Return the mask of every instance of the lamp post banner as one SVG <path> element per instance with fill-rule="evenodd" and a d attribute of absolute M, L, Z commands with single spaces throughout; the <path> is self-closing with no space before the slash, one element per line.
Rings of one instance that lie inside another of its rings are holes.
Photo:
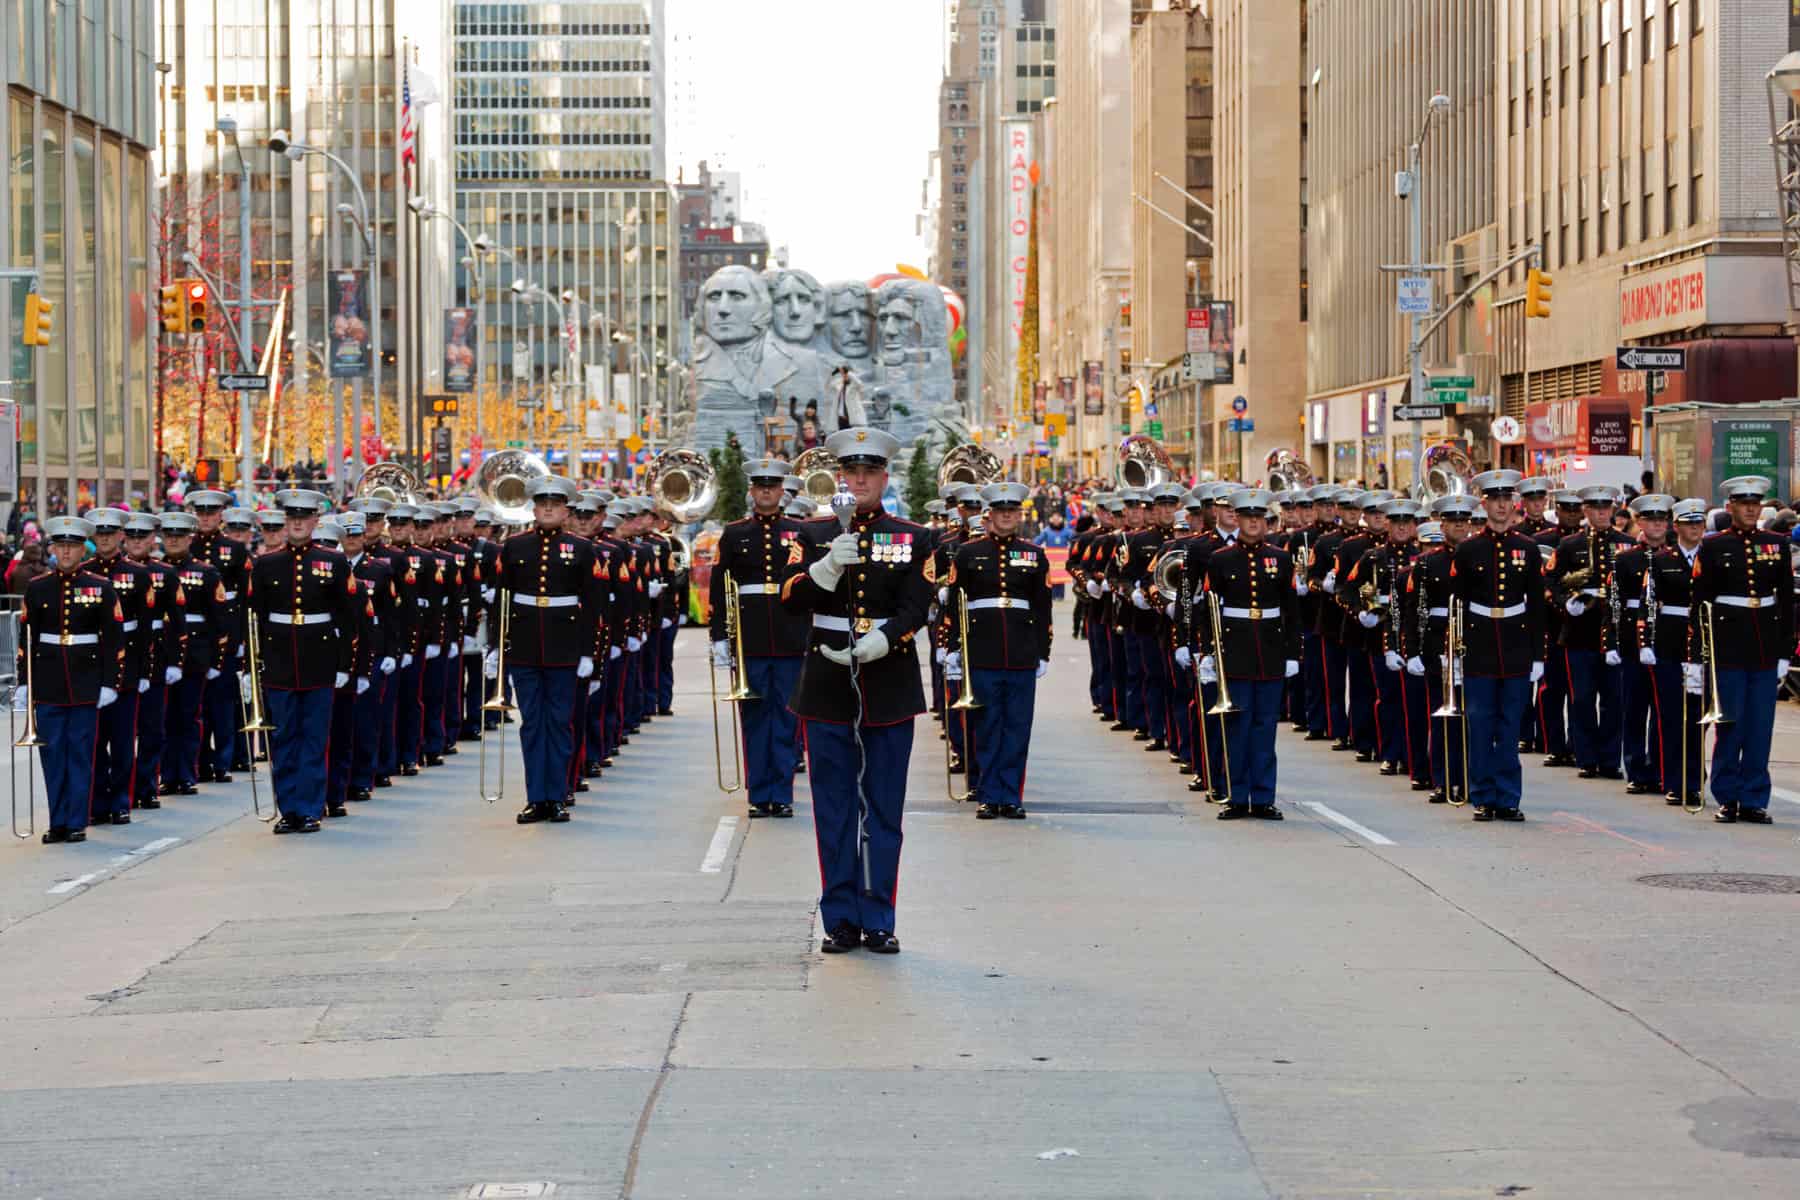
<path fill-rule="evenodd" d="M 370 374 L 373 360 L 366 271 L 354 269 L 331 272 L 328 277 L 329 337 L 329 373 L 332 378 L 359 378 Z"/>
<path fill-rule="evenodd" d="M 478 356 L 479 332 L 477 327 L 475 309 L 466 307 L 451 307 L 444 312 L 444 343 L 443 390 L 452 393 L 473 393 L 479 374 Z"/>

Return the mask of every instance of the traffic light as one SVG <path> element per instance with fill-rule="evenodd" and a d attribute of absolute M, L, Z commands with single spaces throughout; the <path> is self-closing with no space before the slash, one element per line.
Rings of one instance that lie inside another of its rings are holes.
<path fill-rule="evenodd" d="M 201 333 L 205 331 L 207 323 L 209 298 L 209 289 L 203 280 L 191 279 L 184 281 L 183 288 L 184 309 L 183 316 L 185 331 L 192 333 Z"/>
<path fill-rule="evenodd" d="M 1528 274 L 1525 310 L 1526 318 L 1548 318 L 1551 314 L 1552 288 L 1553 278 L 1549 273 L 1533 267 Z"/>
<path fill-rule="evenodd" d="M 26 346 L 50 346 L 53 321 L 54 303 L 34 292 L 27 294 L 21 334 L 21 343 Z"/>
<path fill-rule="evenodd" d="M 203 457 L 196 460 L 191 473 L 193 482 L 197 484 L 211 485 L 220 481 L 220 462 L 218 458 Z"/>
<path fill-rule="evenodd" d="M 162 285 L 159 290 L 159 310 L 161 326 L 164 331 L 175 333 L 182 332 L 184 328 L 182 309 L 183 282 L 178 281 L 173 283 Z"/>

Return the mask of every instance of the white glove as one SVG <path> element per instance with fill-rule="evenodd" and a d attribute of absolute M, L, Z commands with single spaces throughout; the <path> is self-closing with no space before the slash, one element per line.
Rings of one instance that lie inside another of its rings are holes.
<path fill-rule="evenodd" d="M 677 624 L 685 626 L 688 622 L 688 616 L 686 612 L 677 613 Z"/>
<path fill-rule="evenodd" d="M 1586 600 L 1578 596 L 1569 598 L 1565 603 L 1565 609 L 1571 617 L 1581 617 L 1587 608 Z"/>
<path fill-rule="evenodd" d="M 948 591 L 947 587 L 939 587 L 937 591 L 937 599 L 940 606 L 947 606 L 948 602 Z"/>
<path fill-rule="evenodd" d="M 425 657 L 427 661 L 435 659 L 441 654 L 442 647 L 434 643 L 428 644 L 425 648 Z"/>
<path fill-rule="evenodd" d="M 1101 584 L 1102 590 L 1105 592 L 1109 592 L 1113 591 L 1110 579 L 1102 579 Z"/>
<path fill-rule="evenodd" d="M 1358 621 L 1361 626 L 1365 628 L 1372 629 L 1377 628 L 1381 622 L 1381 618 L 1379 614 L 1371 612 L 1363 612 L 1358 614 Z"/>
<path fill-rule="evenodd" d="M 1198 677 L 1201 683 L 1206 684 L 1216 683 L 1218 679 L 1214 656 L 1206 655 L 1200 661 L 1198 669 Z"/>
<path fill-rule="evenodd" d="M 1336 574 L 1335 569 L 1328 571 L 1323 580 L 1322 586 L 1324 591 L 1329 594 L 1334 594 L 1336 585 Z"/>
<path fill-rule="evenodd" d="M 660 580 L 651 580 L 647 585 L 646 590 L 648 594 L 652 599 L 659 598 L 666 589 L 666 585 Z"/>
<path fill-rule="evenodd" d="M 487 652 L 484 658 L 484 677 L 488 679 L 494 679 L 498 677 L 500 661 L 498 648 Z"/>
<path fill-rule="evenodd" d="M 820 589 L 829 592 L 836 590 L 844 568 L 837 563 L 828 555 L 811 564 L 806 571 Z"/>
<path fill-rule="evenodd" d="M 1174 660 L 1178 667 L 1184 670 L 1191 669 L 1193 660 L 1190 648 L 1186 646 L 1178 646 L 1174 653 Z"/>
<path fill-rule="evenodd" d="M 245 657 L 245 646 L 239 645 L 236 650 L 235 657 L 241 660 Z"/>
<path fill-rule="evenodd" d="M 1411 656 L 1406 662 L 1407 673 L 1414 676 L 1425 676 L 1426 668 L 1421 656 Z"/>
<path fill-rule="evenodd" d="M 637 653 L 642 649 L 643 643 L 642 639 L 634 636 L 628 636 L 626 644 L 628 652 Z"/>
<path fill-rule="evenodd" d="M 461 643 L 457 641 L 451 641 L 448 646 L 446 653 L 449 658 L 459 658 L 461 651 Z"/>
<path fill-rule="evenodd" d="M 99 689 L 98 708 L 104 708 L 115 702 L 118 698 L 118 694 L 114 689 L 103 686 Z"/>
<path fill-rule="evenodd" d="M 373 683 L 371 677 L 358 677 L 356 681 L 356 695 L 360 696 L 367 692 Z"/>
<path fill-rule="evenodd" d="M 15 687 L 12 702 L 13 712 L 25 712 L 27 708 L 27 689 L 23 687 Z"/>
<path fill-rule="evenodd" d="M 1529 679 L 1529 683 L 1534 686 L 1542 680 L 1544 672 L 1544 663 L 1540 661 L 1534 661 L 1531 666 Z"/>
<path fill-rule="evenodd" d="M 461 645 L 462 651 L 468 653 L 476 653 L 480 652 L 480 646 L 477 638 L 471 635 L 466 635 L 462 638 Z"/>
<path fill-rule="evenodd" d="M 1404 659 L 1395 651 L 1390 650 L 1385 653 L 1384 662 L 1387 670 L 1391 672 L 1401 672 L 1405 666 Z"/>
<path fill-rule="evenodd" d="M 1096 599 L 1100 598 L 1103 594 L 1103 589 L 1100 583 L 1091 579 L 1085 585 L 1085 589 L 1090 597 Z"/>
<path fill-rule="evenodd" d="M 1298 675 L 1301 666 L 1297 660 L 1285 660 L 1284 670 L 1286 678 L 1292 678 Z"/>
<path fill-rule="evenodd" d="M 727 640 L 721 640 L 711 643 L 712 664 L 717 670 L 726 671 L 731 669 L 732 663 L 731 643 Z"/>
<path fill-rule="evenodd" d="M 1141 610 L 1148 611 L 1151 606 L 1149 600 L 1140 587 L 1134 587 L 1131 596 L 1131 600 L 1134 606 Z"/>
<path fill-rule="evenodd" d="M 396 669 L 397 665 L 395 658 L 390 655 L 383 657 L 378 665 L 380 672 L 384 675 L 392 675 Z"/>
<path fill-rule="evenodd" d="M 147 678 L 138 680 L 137 691 L 140 694 L 147 692 L 150 686 L 150 682 Z"/>
<path fill-rule="evenodd" d="M 663 618 L 660 623 L 660 628 L 666 630 L 673 627 L 673 621 L 669 618 Z"/>
<path fill-rule="evenodd" d="M 403 653 L 399 664 L 402 669 L 408 668 L 414 663 L 414 656 L 409 653 Z"/>
<path fill-rule="evenodd" d="M 216 680 L 220 675 L 220 671 L 215 668 L 206 670 L 205 679 L 208 681 Z"/>
<path fill-rule="evenodd" d="M 1309 584 L 1303 577 L 1295 581 L 1293 585 L 1293 590 L 1296 595 L 1305 596 L 1309 593 Z"/>
<path fill-rule="evenodd" d="M 1638 653 L 1638 657 L 1640 664 L 1653 667 L 1657 665 L 1657 660 L 1654 648 L 1646 646 L 1641 648 Z"/>
<path fill-rule="evenodd" d="M 840 534 L 829 543 L 827 559 L 840 569 L 860 563 L 861 550 L 857 534 L 847 531 Z"/>
<path fill-rule="evenodd" d="M 878 629 L 870 632 L 857 640 L 851 651 L 852 657 L 859 663 L 867 663 L 879 660 L 889 653 L 890 647 L 885 633 Z"/>
<path fill-rule="evenodd" d="M 577 677 L 584 680 L 591 678 L 594 672 L 594 662 L 591 656 L 581 656 L 578 660 L 576 671 Z"/>
<path fill-rule="evenodd" d="M 601 685 L 599 681 L 595 680 L 589 682 L 587 689 L 587 695 L 591 697 L 596 693 Z"/>
<path fill-rule="evenodd" d="M 609 658 L 615 660 L 623 656 L 624 651 L 621 647 L 617 645 L 610 646 Z"/>
<path fill-rule="evenodd" d="M 1788 674 L 1790 664 L 1788 659 L 1779 659 L 1776 664 L 1776 671 L 1778 683 L 1786 678 Z"/>
<path fill-rule="evenodd" d="M 1604 657 L 1605 666 L 1616 667 L 1622 665 L 1622 657 L 1616 649 L 1606 650 Z"/>
<path fill-rule="evenodd" d="M 1696 663 L 1682 663 L 1683 684 L 1685 691 L 1696 696 L 1701 695 L 1704 689 L 1704 669 L 1702 664 Z"/>
<path fill-rule="evenodd" d="M 346 672 L 340 672 L 335 673 L 334 680 L 334 688 L 341 689 L 349 685 L 350 675 Z"/>
<path fill-rule="evenodd" d="M 1050 668 L 1050 662 L 1047 660 L 1040 660 L 1036 672 L 1036 678 L 1040 680 L 1047 674 Z"/>
<path fill-rule="evenodd" d="M 497 590 L 492 587 L 482 589 L 481 594 L 484 603 L 491 604 L 495 603 L 497 596 Z"/>
<path fill-rule="evenodd" d="M 962 675 L 962 664 L 959 652 L 947 652 L 943 660 L 944 673 L 947 679 L 960 679 Z"/>
<path fill-rule="evenodd" d="M 183 670 L 179 667 L 170 666 L 165 668 L 164 677 L 166 686 L 172 686 L 179 683 L 183 676 Z"/>
<path fill-rule="evenodd" d="M 1177 606 L 1175 601 L 1170 601 L 1165 605 L 1164 610 L 1165 616 L 1172 621 L 1175 619 Z"/>

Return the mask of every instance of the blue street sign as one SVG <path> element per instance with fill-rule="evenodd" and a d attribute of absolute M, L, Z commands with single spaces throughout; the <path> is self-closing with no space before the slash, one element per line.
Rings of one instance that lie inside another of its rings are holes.
<path fill-rule="evenodd" d="M 1254 420 L 1250 418 L 1236 417 L 1228 420 L 1227 427 L 1227 432 L 1238 433 L 1244 433 L 1253 432 L 1255 428 Z"/>
<path fill-rule="evenodd" d="M 1247 411 L 1248 405 L 1247 397 L 1240 395 L 1235 397 L 1232 402 L 1232 410 L 1236 413 L 1241 414 Z"/>

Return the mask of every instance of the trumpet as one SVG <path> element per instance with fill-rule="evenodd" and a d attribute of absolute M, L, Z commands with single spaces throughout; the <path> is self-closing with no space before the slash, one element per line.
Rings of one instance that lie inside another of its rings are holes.
<path fill-rule="evenodd" d="M 510 629 L 510 590 L 501 589 L 497 596 L 499 615 L 496 674 L 493 690 L 481 707 L 482 714 L 492 712 L 500 714 L 500 722 L 495 728 L 497 744 L 497 790 L 490 796 L 486 789 L 487 730 L 485 714 L 482 719 L 478 767 L 478 792 L 487 803 L 492 804 L 504 798 L 505 778 L 504 730 L 510 714 L 517 710 L 506 695 L 505 657 Z"/>
<path fill-rule="evenodd" d="M 261 733 L 266 747 L 268 733 L 276 728 L 267 719 L 263 706 L 260 684 L 260 641 L 257 615 L 252 611 L 248 616 L 245 647 L 247 671 L 243 687 L 248 689 L 248 696 L 240 689 L 240 711 L 245 720 L 241 730 L 245 735 L 254 813 L 259 821 L 270 823 L 280 816 L 278 804 L 273 798 L 267 815 L 262 811 L 256 772 L 257 735 Z"/>
<path fill-rule="evenodd" d="M 1431 713 L 1432 718 L 1445 720 L 1445 736 L 1446 758 L 1448 753 L 1449 721 L 1459 719 L 1461 724 L 1459 754 L 1461 761 L 1463 786 L 1459 795 L 1446 784 L 1447 801 L 1457 808 L 1467 804 L 1469 796 L 1468 722 L 1465 699 L 1455 666 L 1466 650 L 1463 603 L 1461 598 L 1453 596 L 1450 601 L 1445 650 L 1442 663 L 1442 688 L 1445 698 L 1443 704 Z"/>
<path fill-rule="evenodd" d="M 10 743 L 14 748 L 27 748 L 41 746 L 45 743 L 36 730 L 34 692 L 32 687 L 31 648 L 26 639 L 29 635 L 22 611 L 15 609 L 7 615 L 17 619 L 12 626 L 22 659 L 26 700 L 26 714 L 24 732 Z M 31 762 L 28 753 L 26 762 L 27 820 L 23 833 L 18 820 L 16 779 L 12 780 L 12 833 L 21 840 L 28 840 L 36 836 L 35 823 L 35 768 Z M 12 727 L 13 709 L 9 702 L 9 733 Z M 15 676 L 12 691 L 16 692 L 19 682 Z"/>
<path fill-rule="evenodd" d="M 1223 635 L 1221 603 L 1216 592 L 1208 592 L 1207 597 L 1219 692 L 1218 700 L 1206 710 L 1207 714 L 1220 717 L 1223 747 L 1223 717 L 1240 711 L 1230 695 L 1223 659 Z M 1232 793 L 1228 747 L 1222 755 L 1224 783 L 1222 795 L 1225 803 L 1231 803 Z"/>
<path fill-rule="evenodd" d="M 959 635 L 958 650 L 961 655 L 961 688 L 958 698 L 948 706 L 951 710 L 963 713 L 982 706 L 973 694 L 971 670 L 966 658 L 969 645 L 969 622 L 967 596 L 958 590 L 958 623 Z M 972 789 L 959 793 L 955 789 L 951 767 L 953 762 L 950 741 L 946 738 L 945 744 L 947 796 L 953 801 L 960 802 L 969 800 L 973 793 Z M 964 716 L 964 746 L 968 745 L 967 720 Z"/>
<path fill-rule="evenodd" d="M 734 578 L 728 572 L 724 576 L 724 617 L 727 640 L 732 648 L 731 686 L 722 696 L 717 687 L 717 671 L 709 654 L 709 684 L 712 698 L 716 780 L 719 788 L 725 794 L 734 794 L 744 788 L 746 779 L 740 721 L 736 705 L 760 697 L 748 687 L 744 650 L 740 590 Z M 736 772 L 734 782 L 728 784 L 723 774 L 723 753 L 719 734 L 718 707 L 721 702 L 732 706 L 730 710 Z"/>

